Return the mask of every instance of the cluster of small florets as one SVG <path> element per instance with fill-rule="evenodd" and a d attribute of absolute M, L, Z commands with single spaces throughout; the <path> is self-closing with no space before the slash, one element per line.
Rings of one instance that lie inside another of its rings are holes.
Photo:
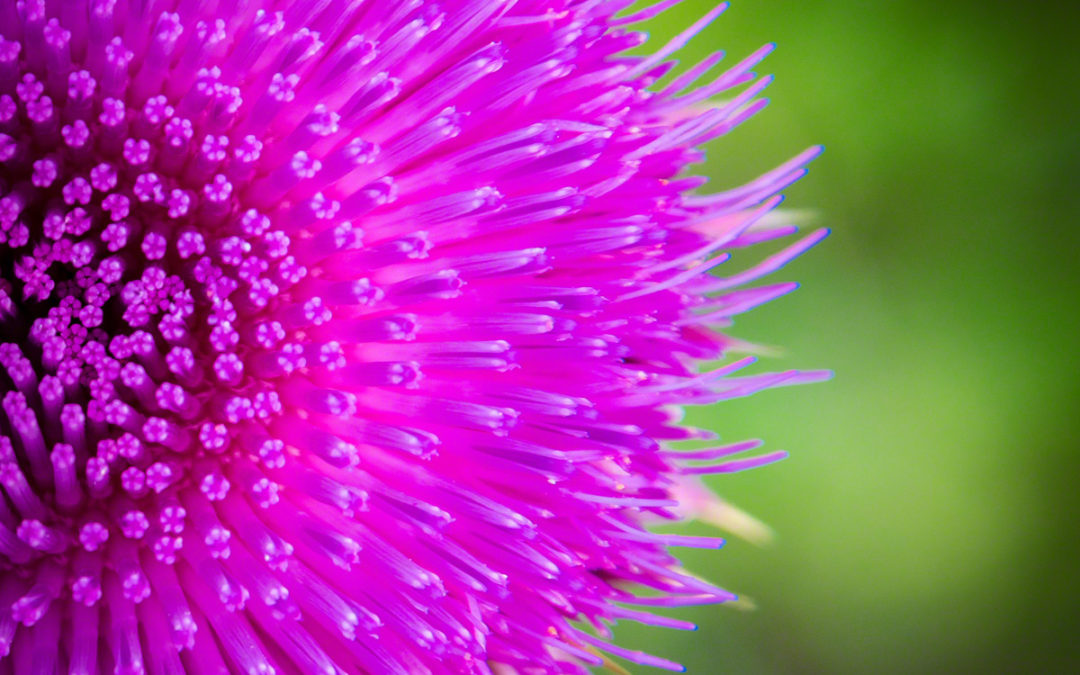
<path fill-rule="evenodd" d="M 722 460 L 755 444 L 735 444 L 679 455 L 659 443 L 706 435 L 677 425 L 668 403 L 707 403 L 817 376 L 813 372 L 726 378 L 746 361 L 700 376 L 694 366 L 734 345 L 709 327 L 792 289 L 791 284 L 736 289 L 783 264 L 821 237 L 814 236 L 726 280 L 706 274 L 728 257 L 716 254 L 792 232 L 760 225 L 816 149 L 747 185 L 709 197 L 687 196 L 701 181 L 676 175 L 700 155 L 692 147 L 723 134 L 764 106 L 753 69 L 766 47 L 697 90 L 677 96 L 720 60 L 716 54 L 656 94 L 646 89 L 668 69 L 667 56 L 720 10 L 650 58 L 619 56 L 643 39 L 619 26 L 658 13 L 667 2 L 628 19 L 612 18 L 628 1 L 265 2 L 229 3 L 18 0 L 0 6 L 0 672 L 267 673 L 577 672 L 601 661 L 596 648 L 656 666 L 675 664 L 614 646 L 574 622 L 591 621 L 602 638 L 619 617 L 680 628 L 687 624 L 625 607 L 726 601 L 733 595 L 680 571 L 667 545 L 718 545 L 718 540 L 652 534 L 643 527 L 648 518 L 676 518 L 680 487 L 691 474 L 732 471 L 776 459 Z M 749 85 L 718 108 L 698 107 L 713 94 Z"/>

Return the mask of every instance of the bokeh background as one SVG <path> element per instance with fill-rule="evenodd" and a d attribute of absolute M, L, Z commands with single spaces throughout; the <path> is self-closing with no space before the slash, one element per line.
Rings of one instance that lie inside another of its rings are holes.
<path fill-rule="evenodd" d="M 620 623 L 618 641 L 684 662 L 692 673 L 857 673 L 1080 672 L 1080 513 L 1076 499 L 1080 442 L 1080 363 L 1077 356 L 1080 300 L 1080 62 L 1076 45 L 1080 19 L 1074 3 L 1045 2 L 838 0 L 736 0 L 725 14 L 681 53 L 683 68 L 719 48 L 733 63 L 770 40 L 779 46 L 758 71 L 776 73 L 769 108 L 734 133 L 711 144 L 705 171 L 717 186 L 744 182 L 815 142 L 828 148 L 805 179 L 788 192 L 787 208 L 812 210 L 814 224 L 832 227 L 833 236 L 773 279 L 801 281 L 800 291 L 739 318 L 733 332 L 742 338 L 784 347 L 783 355 L 766 364 L 774 369 L 830 367 L 837 376 L 827 384 L 776 390 L 690 414 L 732 441 L 760 436 L 793 455 L 781 464 L 711 481 L 725 497 L 772 525 L 777 538 L 766 548 L 732 539 L 722 552 L 682 549 L 688 568 L 754 600 L 757 610 L 745 612 L 722 606 L 681 610 L 672 614 L 700 623 L 700 632 L 687 634 Z M 688 0 L 647 25 L 652 50 L 710 9 L 712 0 Z"/>

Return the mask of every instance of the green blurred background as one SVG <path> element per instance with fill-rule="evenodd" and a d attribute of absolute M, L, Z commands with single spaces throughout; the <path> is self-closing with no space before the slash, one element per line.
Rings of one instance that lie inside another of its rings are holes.
<path fill-rule="evenodd" d="M 815 142 L 827 147 L 807 178 L 787 192 L 786 208 L 813 210 L 815 224 L 834 228 L 831 238 L 773 279 L 801 281 L 800 291 L 739 318 L 734 335 L 784 348 L 781 358 L 765 360 L 771 369 L 832 367 L 837 377 L 827 384 L 776 390 L 690 414 L 691 421 L 717 429 L 726 440 L 764 436 L 770 449 L 787 448 L 793 456 L 779 465 L 712 480 L 717 491 L 775 528 L 774 544 L 761 548 L 733 538 L 722 552 L 681 549 L 690 569 L 757 602 L 751 613 L 721 606 L 672 612 L 702 625 L 696 634 L 619 624 L 619 642 L 684 662 L 692 673 L 857 673 L 1080 672 L 1077 458 L 1080 423 L 1077 348 L 1080 248 L 1080 74 L 1076 43 L 1080 29 L 1075 3 L 739 0 L 679 55 L 683 69 L 717 48 L 727 50 L 730 65 L 769 40 L 780 45 L 757 72 L 777 74 L 765 112 L 711 146 L 705 170 L 717 186 L 744 182 Z M 711 8 L 711 0 L 688 0 L 647 25 L 653 49 Z"/>

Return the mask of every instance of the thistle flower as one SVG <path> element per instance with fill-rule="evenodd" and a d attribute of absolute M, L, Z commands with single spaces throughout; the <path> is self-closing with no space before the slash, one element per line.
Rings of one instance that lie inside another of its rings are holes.
<path fill-rule="evenodd" d="M 495 673 L 583 672 L 606 653 L 665 668 L 676 664 L 613 645 L 607 624 L 621 618 L 680 629 L 688 624 L 638 609 L 730 600 L 734 595 L 681 571 L 668 546 L 717 546 L 720 540 L 651 533 L 649 519 L 677 519 L 684 485 L 697 474 L 738 471 L 779 457 L 729 458 L 754 442 L 679 453 L 661 443 L 707 435 L 679 425 L 671 404 L 703 404 L 820 376 L 796 372 L 732 377 L 746 359 L 700 375 L 697 363 L 721 358 L 739 344 L 715 331 L 734 315 L 793 289 L 788 283 L 745 288 L 821 239 L 817 232 L 751 268 L 725 276 L 712 275 L 734 250 L 793 232 L 768 225 L 780 191 L 802 175 L 816 148 L 746 185 L 707 196 L 691 194 L 704 181 L 681 176 L 703 143 L 722 135 L 765 106 L 757 96 L 769 81 L 750 72 L 771 48 L 759 50 L 702 86 L 695 85 L 722 57 L 716 53 L 659 90 L 649 89 L 671 66 L 668 57 L 725 8 L 721 6 L 648 58 L 620 55 L 644 39 L 624 27 L 676 3 L 668 0 L 632 16 L 615 18 L 630 0 L 342 0 L 220 3 L 185 0 L 2 0 L 0 8 L 0 658 L 0 673 Z M 695 503 L 714 499 L 691 484 Z"/>

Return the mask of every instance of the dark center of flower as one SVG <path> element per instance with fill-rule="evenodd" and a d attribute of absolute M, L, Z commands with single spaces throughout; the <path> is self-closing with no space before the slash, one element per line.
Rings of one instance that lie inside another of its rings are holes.
<path fill-rule="evenodd" d="M 324 167 L 300 148 L 335 130 L 336 115 L 316 109 L 285 142 L 278 139 L 276 171 L 258 174 L 264 130 L 250 115 L 245 124 L 256 134 L 237 131 L 236 116 L 243 102 L 237 87 L 226 84 L 219 67 L 200 68 L 198 59 L 177 62 L 181 34 L 189 54 L 211 54 L 225 37 L 223 21 L 198 21 L 186 35 L 176 14 L 161 13 L 135 75 L 128 76 L 133 54 L 122 37 L 103 38 L 81 24 L 74 35 L 55 18 L 45 19 L 41 2 L 29 2 L 23 28 L 42 39 L 0 40 L 0 253 L 0 356 L 3 421 L 0 425 L 0 481 L 15 510 L 0 502 L 0 568 L 25 574 L 28 562 L 51 555 L 58 570 L 76 550 L 88 569 L 102 564 L 90 555 L 115 537 L 148 544 L 157 560 L 171 564 L 182 544 L 187 510 L 223 499 L 237 480 L 262 504 L 276 501 L 275 484 L 230 461 L 229 441 L 244 424 L 263 424 L 282 409 L 271 382 L 311 362 L 334 368 L 342 358 L 337 343 L 293 339 L 331 316 L 320 295 L 304 288 L 278 300 L 308 272 L 290 253 L 290 237 L 255 206 L 276 202 Z M 149 593 L 149 583 L 133 546 L 120 545 L 122 594 L 137 603 Z M 13 604 L 14 618 L 30 625 L 40 618 L 58 589 L 50 586 Z M 251 451 L 269 466 L 281 466 L 284 445 L 265 432 L 247 436 Z M 228 555 L 230 532 L 211 516 L 198 535 L 212 557 Z M 267 76 L 265 107 L 288 101 L 296 76 L 278 72 Z M 324 215 L 302 201 L 312 193 L 296 189 L 288 223 L 295 230 Z M 91 604 L 101 595 L 100 575 L 90 572 L 72 585 L 76 599 Z M 347 222 L 308 246 L 344 249 L 356 241 Z M 366 144 L 354 143 L 333 158 L 339 173 L 364 160 Z M 271 34 L 280 28 L 273 15 L 263 18 L 254 30 Z M 99 20 L 111 19 L 111 3 L 96 3 L 91 10 Z M 347 465 L 346 448 L 334 447 L 335 458 Z"/>

